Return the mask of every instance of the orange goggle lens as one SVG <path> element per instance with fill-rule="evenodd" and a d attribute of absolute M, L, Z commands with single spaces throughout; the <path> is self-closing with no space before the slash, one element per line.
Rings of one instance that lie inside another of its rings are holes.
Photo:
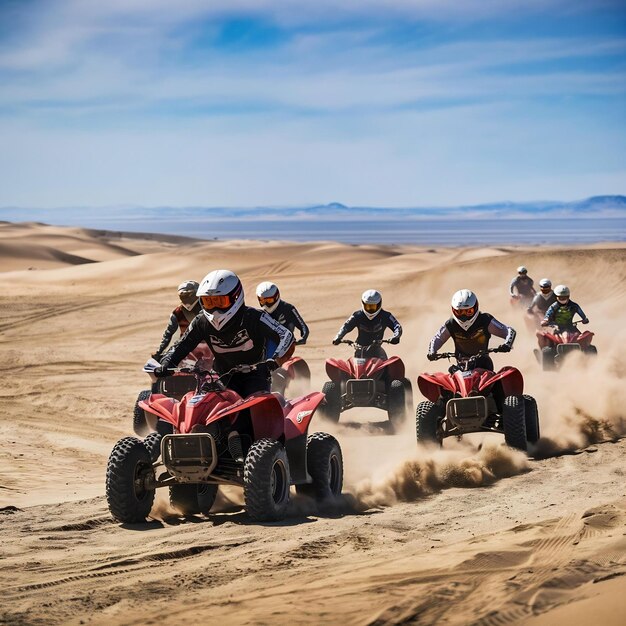
<path fill-rule="evenodd" d="M 476 312 L 477 306 L 470 307 L 461 309 L 452 309 L 456 317 L 470 319 Z"/>
<path fill-rule="evenodd" d="M 230 296 L 226 295 L 216 295 L 212 296 L 211 295 L 207 296 L 201 296 L 200 299 L 202 307 L 206 310 L 209 311 L 217 309 L 228 309 L 231 305 L 231 300 Z"/>
<path fill-rule="evenodd" d="M 373 313 L 377 311 L 379 309 L 380 305 L 381 304 L 375 303 L 363 303 L 364 310 L 369 313 Z"/>
<path fill-rule="evenodd" d="M 278 296 L 276 295 L 277 296 L 267 297 L 259 297 L 258 300 L 260 305 L 263 306 L 271 306 L 276 303 L 277 299 L 278 301 Z"/>

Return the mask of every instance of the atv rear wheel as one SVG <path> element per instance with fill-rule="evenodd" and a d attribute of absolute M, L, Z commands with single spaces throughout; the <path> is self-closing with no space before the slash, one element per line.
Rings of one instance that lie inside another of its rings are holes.
<path fill-rule="evenodd" d="M 264 438 L 253 443 L 248 452 L 244 464 L 244 499 L 247 512 L 250 518 L 255 521 L 266 521 L 282 519 L 285 515 L 289 500 L 290 480 L 289 466 L 286 452 L 284 446 L 274 439 Z"/>
<path fill-rule="evenodd" d="M 307 469 L 313 483 L 298 485 L 296 487 L 297 492 L 314 498 L 319 501 L 323 501 L 341 494 L 343 482 L 343 462 L 341 449 L 336 439 L 329 434 L 321 432 L 310 434 L 307 440 Z"/>
<path fill-rule="evenodd" d="M 513 395 L 505 397 L 504 401 L 502 415 L 503 427 L 506 444 L 510 447 L 525 451 L 527 450 L 527 438 L 525 416 L 525 404 L 523 396 Z"/>
<path fill-rule="evenodd" d="M 340 387 L 335 382 L 327 381 L 324 385 L 322 391 L 326 395 L 325 402 L 320 405 L 319 409 L 321 416 L 335 423 L 339 421 L 341 410 L 341 402 Z"/>
<path fill-rule="evenodd" d="M 526 394 L 523 396 L 524 400 L 526 434 L 527 442 L 534 444 L 540 439 L 540 432 L 537 402 L 532 396 Z"/>
<path fill-rule="evenodd" d="M 144 437 L 151 431 L 147 423 L 144 410 L 138 405 L 139 401 L 143 401 L 148 399 L 152 393 L 151 390 L 144 390 L 139 393 L 134 406 L 133 415 L 133 429 L 136 434 L 141 437 Z"/>
<path fill-rule="evenodd" d="M 441 439 L 438 433 L 438 424 L 441 413 L 440 407 L 435 403 L 428 401 L 421 401 L 418 405 L 416 412 L 416 435 L 418 443 L 426 443 L 439 442 L 441 445 Z"/>
<path fill-rule="evenodd" d="M 543 371 L 551 371 L 555 370 L 556 366 L 555 361 L 555 352 L 553 348 L 549 346 L 547 346 L 541 349 L 541 362 Z"/>
<path fill-rule="evenodd" d="M 169 487 L 170 504 L 184 515 L 205 514 L 209 513 L 215 501 L 219 485 L 202 483 L 204 484 L 174 484 Z"/>
<path fill-rule="evenodd" d="M 393 424 L 398 424 L 404 421 L 406 415 L 405 392 L 405 387 L 402 380 L 392 380 L 387 392 L 387 409 L 389 421 Z"/>
<path fill-rule="evenodd" d="M 151 475 L 154 480 L 154 472 L 149 452 L 141 440 L 132 437 L 122 438 L 114 447 L 108 461 L 106 476 L 106 496 L 109 509 L 115 520 L 124 523 L 133 523 L 144 522 L 152 507 L 155 495 L 154 489 L 146 489 L 145 480 Z"/>
<path fill-rule="evenodd" d="M 154 463 L 158 460 L 161 450 L 161 442 L 162 436 L 159 432 L 154 432 L 147 435 L 143 441 L 144 445 L 150 454 L 151 462 Z"/>

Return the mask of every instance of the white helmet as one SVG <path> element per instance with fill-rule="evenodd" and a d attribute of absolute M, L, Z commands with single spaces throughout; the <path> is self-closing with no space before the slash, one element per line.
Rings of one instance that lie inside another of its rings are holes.
<path fill-rule="evenodd" d="M 203 313 L 210 323 L 218 330 L 222 329 L 235 314 L 244 305 L 244 294 L 242 285 L 237 275 L 228 270 L 215 270 L 204 277 L 197 291 Z"/>
<path fill-rule="evenodd" d="M 368 290 L 363 293 L 361 298 L 362 302 L 362 308 L 368 319 L 372 319 L 380 312 L 382 305 L 382 296 L 380 292 L 376 290 Z"/>
<path fill-rule="evenodd" d="M 256 289 L 256 294 L 260 305 L 266 312 L 271 313 L 275 310 L 280 302 L 280 293 L 276 284 L 267 281 L 259 284 Z"/>
<path fill-rule="evenodd" d="M 568 287 L 564 285 L 558 285 L 554 288 L 554 292 L 558 300 L 559 299 L 565 299 L 570 297 L 570 291 Z"/>
<path fill-rule="evenodd" d="M 523 275 L 527 274 L 527 268 L 524 266 L 519 266 L 517 269 L 517 273 L 519 274 L 523 274 Z"/>
<path fill-rule="evenodd" d="M 550 279 L 546 278 L 542 278 L 539 282 L 539 285 L 541 289 L 551 289 L 552 287 L 552 283 Z"/>
<path fill-rule="evenodd" d="M 183 282 L 179 285 L 177 290 L 183 307 L 190 311 L 195 307 L 198 302 L 197 292 L 199 285 L 195 280 L 188 280 Z"/>
<path fill-rule="evenodd" d="M 469 329 L 476 319 L 479 314 L 479 307 L 476 295 L 471 290 L 463 289 L 456 292 L 452 297 L 451 304 L 453 315 L 456 322 L 465 330 Z"/>

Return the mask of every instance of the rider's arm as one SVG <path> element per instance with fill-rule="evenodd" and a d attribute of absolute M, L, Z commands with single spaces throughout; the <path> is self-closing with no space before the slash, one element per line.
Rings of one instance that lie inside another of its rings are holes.
<path fill-rule="evenodd" d="M 513 296 L 515 295 L 514 288 L 518 287 L 517 286 L 517 282 L 518 278 L 516 277 L 511 281 L 510 286 L 510 295 Z"/>
<path fill-rule="evenodd" d="M 161 342 L 155 354 L 161 355 L 169 345 L 173 336 L 177 330 L 179 326 L 176 316 L 172 313 L 168 322 L 168 324 L 163 334 Z"/>
<path fill-rule="evenodd" d="M 348 318 L 338 332 L 334 340 L 335 341 L 340 341 L 345 335 L 356 327 L 358 322 L 357 316 L 355 312 L 350 318 Z"/>
<path fill-rule="evenodd" d="M 186 332 L 174 346 L 166 355 L 161 364 L 163 369 L 172 368 L 176 367 L 184 357 L 195 349 L 199 343 L 205 339 L 202 332 L 201 323 L 203 318 L 199 316 L 192 320 Z"/>
<path fill-rule="evenodd" d="M 505 339 L 504 344 L 510 347 L 512 347 L 516 336 L 516 332 L 513 328 L 503 324 L 494 318 L 492 318 L 489 324 L 488 329 L 491 334 L 500 338 Z"/>
<path fill-rule="evenodd" d="M 539 295 L 535 295 L 530 305 L 527 310 L 528 313 L 533 313 L 533 310 L 538 303 L 538 298 L 542 297 L 538 294 Z"/>
<path fill-rule="evenodd" d="M 292 344 L 294 339 L 293 334 L 286 328 L 274 320 L 271 316 L 264 312 L 261 312 L 259 320 L 258 327 L 259 333 L 276 346 L 273 354 L 267 354 L 267 358 L 279 358 L 283 356 Z"/>
<path fill-rule="evenodd" d="M 393 330 L 393 338 L 399 339 L 401 336 L 403 331 L 401 326 L 397 319 L 392 314 L 388 312 L 388 316 L 386 322 L 387 328 Z"/>
<path fill-rule="evenodd" d="M 435 354 L 441 347 L 451 336 L 445 324 L 439 329 L 439 330 L 433 337 L 430 342 L 428 350 L 428 354 Z"/>
<path fill-rule="evenodd" d="M 294 325 L 299 329 L 301 334 L 300 343 L 305 343 L 308 337 L 309 333 L 309 329 L 301 316 L 295 307 L 296 306 L 292 306 L 291 312 L 293 319 Z"/>
<path fill-rule="evenodd" d="M 558 303 L 553 303 L 547 310 L 545 314 L 544 319 L 543 321 L 547 323 L 551 323 L 558 307 Z"/>
<path fill-rule="evenodd" d="M 583 321 L 588 319 L 587 317 L 580 306 L 577 303 L 575 313 L 577 313 Z"/>

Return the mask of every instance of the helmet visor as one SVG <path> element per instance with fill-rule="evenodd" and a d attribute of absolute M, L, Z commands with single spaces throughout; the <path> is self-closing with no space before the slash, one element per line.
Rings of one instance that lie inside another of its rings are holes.
<path fill-rule="evenodd" d="M 558 302 L 562 304 L 566 304 L 569 300 L 569 296 L 558 296 L 557 299 Z"/>
<path fill-rule="evenodd" d="M 195 291 L 180 291 L 179 294 L 180 301 L 184 304 L 192 305 L 197 301 L 198 297 Z"/>
<path fill-rule="evenodd" d="M 207 311 L 222 310 L 227 310 L 234 303 L 230 295 L 206 295 L 204 296 L 200 296 L 200 300 L 202 308 Z"/>
<path fill-rule="evenodd" d="M 452 308 L 453 313 L 456 318 L 462 321 L 467 321 L 471 319 L 475 315 L 477 311 L 477 305 L 473 305 L 475 306 L 460 309 Z"/>
<path fill-rule="evenodd" d="M 380 309 L 381 303 L 363 303 L 363 307 L 366 312 L 369 313 L 374 313 Z"/>
<path fill-rule="evenodd" d="M 273 296 L 264 297 L 260 296 L 258 298 L 259 304 L 262 306 L 272 306 L 277 302 L 279 298 L 279 297 L 278 293 Z"/>

